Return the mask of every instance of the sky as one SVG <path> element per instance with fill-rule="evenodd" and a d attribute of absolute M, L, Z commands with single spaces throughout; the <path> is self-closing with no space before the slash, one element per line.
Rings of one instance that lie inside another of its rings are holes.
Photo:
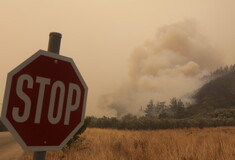
<path fill-rule="evenodd" d="M 1 52 L 0 65 L 0 104 L 3 100 L 7 73 L 33 54 L 40 49 L 47 50 L 48 40 L 50 32 L 59 32 L 63 35 L 61 43 L 61 49 L 60 54 L 72 58 L 76 64 L 87 84 L 89 88 L 88 98 L 87 102 L 86 115 L 102 116 L 108 113 L 104 107 L 100 107 L 103 95 L 121 95 L 123 86 L 130 84 L 130 67 L 132 58 L 138 47 L 145 46 L 148 41 L 153 42 L 156 37 L 164 27 L 168 28 L 172 26 L 187 21 L 191 21 L 196 27 L 198 33 L 200 33 L 211 47 L 222 55 L 224 64 L 232 64 L 235 60 L 235 49 L 234 45 L 235 41 L 235 12 L 234 8 L 235 4 L 235 0 L 179 0 L 175 1 L 169 0 L 85 0 L 38 0 L 34 1 L 28 0 L 15 1 L 9 0 L 0 0 L 0 48 Z M 208 64 L 212 63 L 208 57 Z M 190 62 L 189 65 L 194 64 Z M 110 97 L 115 98 L 115 96 Z"/>

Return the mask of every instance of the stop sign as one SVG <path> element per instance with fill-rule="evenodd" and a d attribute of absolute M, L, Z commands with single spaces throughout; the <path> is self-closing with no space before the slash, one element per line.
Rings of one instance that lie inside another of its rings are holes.
<path fill-rule="evenodd" d="M 88 88 L 72 59 L 67 57 L 41 50 L 40 50 L 17 67 L 8 73 L 3 105 L 1 118 L 3 122 L 25 151 L 35 151 L 58 150 L 62 148 L 68 141 L 80 128 L 84 124 L 85 108 Z"/>

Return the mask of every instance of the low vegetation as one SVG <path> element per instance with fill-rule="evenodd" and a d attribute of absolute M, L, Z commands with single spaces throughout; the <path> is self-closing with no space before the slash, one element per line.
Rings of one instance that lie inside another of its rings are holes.
<path fill-rule="evenodd" d="M 139 117 L 129 114 L 119 119 L 118 119 L 114 117 L 111 118 L 105 117 L 100 118 L 90 117 L 90 122 L 89 127 L 92 128 L 104 128 L 119 129 L 140 130 L 146 130 L 165 129 L 169 129 L 188 128 L 194 128 L 196 127 L 201 128 L 208 127 L 229 126 L 235 126 L 235 119 L 233 118 L 204 118 L 184 119 L 156 119 L 144 117 Z"/>
<path fill-rule="evenodd" d="M 126 130 L 98 129 L 87 129 L 81 136 L 81 138 L 74 147 L 69 150 L 47 152 L 47 160 L 123 160 L 235 160 L 235 127 L 221 127 L 219 128 L 211 128 L 201 129 L 197 128 L 189 129 L 161 130 L 153 130 L 149 131 L 145 130 L 134 131 Z M 32 160 L 32 153 L 25 153 L 21 160 Z"/>

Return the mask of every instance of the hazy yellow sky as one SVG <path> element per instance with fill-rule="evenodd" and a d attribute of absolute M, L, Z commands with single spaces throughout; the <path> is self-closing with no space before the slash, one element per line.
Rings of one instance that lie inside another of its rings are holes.
<path fill-rule="evenodd" d="M 0 0 L 0 48 L 1 52 L 0 65 L 0 103 L 2 103 L 7 73 L 38 50 L 41 49 L 47 50 L 48 38 L 49 33 L 53 31 L 62 33 L 61 55 L 67 56 L 73 58 L 88 85 L 89 89 L 87 109 L 87 115 L 93 115 L 102 116 L 102 110 L 96 106 L 100 95 L 109 93 L 118 88 L 127 79 L 128 73 L 128 61 L 130 56 L 135 48 L 143 44 L 146 40 L 153 39 L 157 32 L 159 27 L 188 19 L 195 20 L 201 33 L 205 35 L 211 43 L 217 47 L 220 51 L 226 53 L 225 59 L 227 63 L 235 63 L 235 49 L 234 45 L 235 41 L 235 12 L 234 8 L 235 4 L 235 0 L 134 0 L 33 0 L 22 0 L 18 1 L 6 0 Z"/>

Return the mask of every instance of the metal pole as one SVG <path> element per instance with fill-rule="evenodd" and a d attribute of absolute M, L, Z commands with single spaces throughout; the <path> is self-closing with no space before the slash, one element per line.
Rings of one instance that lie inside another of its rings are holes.
<path fill-rule="evenodd" d="M 49 36 L 49 38 L 48 51 L 51 52 L 58 54 L 59 54 L 60 49 L 60 45 L 62 36 L 63 35 L 57 32 L 51 32 Z"/>
<path fill-rule="evenodd" d="M 52 52 L 56 54 L 59 54 L 61 41 L 62 35 L 61 33 L 56 32 L 52 32 L 49 34 L 49 38 L 48 51 L 51 52 Z M 46 151 L 37 151 L 39 152 L 34 152 L 33 160 L 45 160 L 46 155 Z"/>
<path fill-rule="evenodd" d="M 38 152 L 34 152 L 33 160 L 45 160 L 46 155 L 46 151 L 36 151 Z"/>

